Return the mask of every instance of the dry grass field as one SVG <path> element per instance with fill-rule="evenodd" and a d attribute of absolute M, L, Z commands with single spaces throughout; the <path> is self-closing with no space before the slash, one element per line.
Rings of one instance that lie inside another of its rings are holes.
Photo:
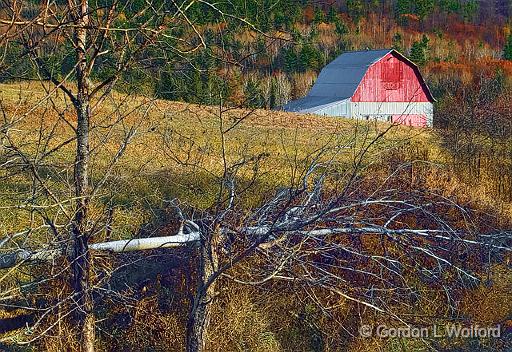
<path fill-rule="evenodd" d="M 149 99 L 137 96 L 116 95 L 94 115 L 92 139 L 92 183 L 101 179 L 118 151 L 121 143 L 131 130 L 134 134 L 123 155 L 112 168 L 100 198 L 112 198 L 117 206 L 115 217 L 117 232 L 120 237 L 132 235 L 136 227 L 147 221 L 144 207 L 161 205 L 162 200 L 178 199 L 193 208 L 206 209 L 214 204 L 218 183 L 224 172 L 224 165 L 229 166 L 245 160 L 259 159 L 258 171 L 246 167 L 239 171 L 240 183 L 254 179 L 248 197 L 243 198 L 247 206 L 254 206 L 277 187 L 286 187 L 297 182 L 302 166 L 315 157 L 319 150 L 326 149 L 323 159 L 335 158 L 342 169 L 351 167 L 355 157 L 376 135 L 389 127 L 383 124 L 370 124 L 351 120 L 260 110 L 227 109 L 221 113 L 219 108 Z M 63 119 L 73 123 L 73 109 L 60 93 L 46 94 L 40 84 L 32 83 L 0 84 L 1 103 L 8 116 L 20 118 L 10 135 L 27 151 L 34 152 L 41 148 L 44 139 L 46 151 L 59 146 L 71 137 L 73 131 Z M 432 135 L 426 130 L 395 126 L 370 148 L 364 163 L 369 165 L 379 161 L 392 149 L 412 144 L 431 145 L 431 157 L 441 157 L 438 151 L 432 152 L 435 148 Z M 70 196 L 69 179 L 73 164 L 74 142 L 69 142 L 48 158 L 48 178 L 53 172 L 52 185 L 64 197 Z M 19 221 L 11 221 L 1 215 L 4 232 L 16 230 L 10 226 L 20 226 Z M 6 190 L 19 187 L 22 180 L 12 178 L 1 186 Z"/>
<path fill-rule="evenodd" d="M 99 190 L 91 204 L 91 211 L 99 214 L 113 208 L 111 239 L 132 238 L 148 226 L 159 235 L 174 231 L 166 221 L 165 205 L 173 200 L 199 213 L 215 205 L 220 180 L 226 172 L 236 172 L 242 208 L 251 209 L 279 188 L 296 184 L 311 158 L 334 162 L 341 174 L 350 169 L 362 150 L 368 149 L 359 172 L 365 180 L 361 186 L 370 190 L 380 184 L 402 164 L 410 165 L 397 187 L 411 188 L 419 185 L 496 216 L 500 214 L 502 223 L 510 223 L 512 215 L 511 205 L 495 197 L 484 181 L 480 187 L 464 184 L 451 171 L 450 158 L 441 147 L 435 132 L 430 130 L 323 117 L 259 110 L 252 111 L 193 105 L 118 94 L 108 98 L 104 108 L 93 113 L 91 181 Z M 340 325 L 356 325 L 362 314 L 369 321 L 379 319 L 370 312 L 358 310 L 346 300 L 337 298 L 328 314 L 322 314 L 316 306 L 304 302 L 305 297 L 290 283 L 270 283 L 257 287 L 237 285 L 225 279 L 214 313 L 209 348 L 213 351 L 335 351 L 346 348 L 351 351 L 420 351 L 428 349 L 421 340 L 387 339 L 354 340 L 348 332 L 338 331 Z M 124 292 L 134 298 L 128 307 L 109 297 L 98 315 L 100 333 L 99 349 L 109 351 L 182 351 L 187 299 L 186 276 L 177 264 L 185 252 L 177 251 L 167 257 L 161 250 L 145 253 L 146 261 L 117 278 L 131 287 Z M 70 206 L 74 144 L 72 140 L 73 108 L 60 93 L 46 94 L 40 85 L 24 83 L 0 85 L 1 107 L 12 123 L 11 138 L 23 151 L 44 159 L 41 174 L 57 199 L 64 201 L 59 205 L 46 199 L 50 214 L 57 214 L 60 205 Z M 510 271 L 503 265 L 497 265 L 493 270 L 499 283 L 491 288 L 482 285 L 461 296 L 465 316 L 480 322 L 502 322 L 510 319 L 512 308 L 507 294 L 512 288 Z M 23 230 L 33 222 L 33 214 L 22 207 L 30 200 L 31 180 L 24 174 L 10 176 L 7 168 L 0 171 L 4 181 L 0 184 L 0 236 Z M 65 335 L 49 336 L 39 343 L 40 350 L 58 351 L 68 349 L 75 343 L 68 327 L 63 329 Z M 16 284 L 31 277 L 20 269 L 19 272 L 0 273 L 0 291 L 16 293 Z M 414 308 L 417 314 L 440 314 L 442 309 L 433 303 L 443 301 L 443 294 L 425 292 L 430 301 L 420 300 Z M 100 258 L 96 264 L 106 270 L 122 262 L 122 258 Z M 46 237 L 43 231 L 32 234 L 30 245 L 44 247 Z M 115 164 L 111 165 L 128 135 L 130 141 Z M 328 294 L 312 290 L 317 299 L 333 300 Z M 0 311 L 0 317 L 15 316 L 19 311 Z M 1 339 L 24 339 L 15 331 Z M 93 241 L 101 241 L 106 237 L 104 232 L 96 234 Z M 344 180 L 331 179 L 333 188 Z M 485 308 L 485 313 L 475 307 L 474 301 Z M 58 282 L 49 288 L 58 292 Z M 48 156 L 41 156 L 58 148 Z"/>

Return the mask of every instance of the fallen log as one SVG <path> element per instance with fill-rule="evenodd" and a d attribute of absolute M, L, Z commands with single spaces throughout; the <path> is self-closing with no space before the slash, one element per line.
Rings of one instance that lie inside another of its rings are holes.
<path fill-rule="evenodd" d="M 510 232 L 503 232 L 495 234 L 484 234 L 478 235 L 486 240 L 479 241 L 464 238 L 462 233 L 455 236 L 449 236 L 445 230 L 431 229 L 391 229 L 380 226 L 355 227 L 355 226 L 336 228 L 337 227 L 308 230 L 302 230 L 296 229 L 292 226 L 263 226 L 248 227 L 240 231 L 247 235 L 259 237 L 265 236 L 271 232 L 276 234 L 291 233 L 314 237 L 341 234 L 358 234 L 373 233 L 394 236 L 414 235 L 432 239 L 459 242 L 491 248 L 499 250 L 512 251 L 510 247 L 500 241 L 496 244 L 492 243 L 491 239 L 499 239 L 501 235 L 505 239 L 510 238 Z M 90 250 L 103 251 L 117 253 L 164 248 L 178 247 L 200 240 L 201 234 L 198 225 L 191 221 L 184 221 L 177 234 L 172 236 L 144 238 L 94 243 L 89 245 Z M 10 268 L 23 263 L 34 261 L 53 260 L 65 254 L 61 249 L 50 249 L 35 251 L 21 249 L 0 256 L 0 269 Z M 268 249 L 275 243 L 274 238 L 270 237 L 258 246 L 263 249 Z M 224 228 L 225 233 L 232 233 L 234 232 Z"/>
<path fill-rule="evenodd" d="M 171 236 L 146 238 L 138 239 L 122 240 L 99 243 L 92 244 L 89 246 L 91 250 L 106 251 L 116 253 L 163 248 L 169 248 L 182 246 L 188 243 L 198 241 L 200 237 L 200 232 L 193 232 L 188 234 L 175 235 Z"/>
<path fill-rule="evenodd" d="M 165 248 L 179 247 L 197 241 L 201 238 L 199 228 L 194 222 L 186 221 L 179 231 L 176 235 L 160 237 L 143 238 L 94 243 L 89 245 L 90 250 L 118 253 Z M 64 251 L 60 249 L 50 249 L 35 251 L 30 251 L 25 249 L 21 249 L 13 252 L 0 255 L 0 269 L 10 268 L 27 262 L 38 261 L 46 261 L 55 259 L 63 255 Z M 191 232 L 184 233 L 184 227 Z"/>

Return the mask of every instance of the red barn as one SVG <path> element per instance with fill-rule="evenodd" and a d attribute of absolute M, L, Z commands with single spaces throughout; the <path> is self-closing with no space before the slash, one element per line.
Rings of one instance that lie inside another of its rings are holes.
<path fill-rule="evenodd" d="M 322 69 L 314 85 L 306 97 L 291 102 L 283 106 L 284 110 L 302 113 L 311 113 L 328 116 L 340 116 L 371 120 L 378 120 L 422 127 L 432 126 L 434 99 L 421 75 L 417 66 L 404 56 L 395 50 L 369 50 L 344 53 Z"/>

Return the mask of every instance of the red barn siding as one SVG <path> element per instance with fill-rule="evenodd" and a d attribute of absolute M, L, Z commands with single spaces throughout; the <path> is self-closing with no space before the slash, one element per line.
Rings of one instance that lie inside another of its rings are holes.
<path fill-rule="evenodd" d="M 427 120 L 425 116 L 423 115 L 410 114 L 406 114 L 404 115 L 393 115 L 392 118 L 392 122 L 395 123 L 399 123 L 405 125 L 421 127 L 427 127 Z"/>
<path fill-rule="evenodd" d="M 427 90 L 413 65 L 401 58 L 389 53 L 377 62 L 370 66 L 367 71 L 351 99 L 354 102 L 432 102 L 428 95 Z"/>

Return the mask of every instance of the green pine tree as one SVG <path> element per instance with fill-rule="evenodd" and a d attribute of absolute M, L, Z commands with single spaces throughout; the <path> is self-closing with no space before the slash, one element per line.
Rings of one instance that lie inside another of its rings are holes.
<path fill-rule="evenodd" d="M 409 58 L 414 62 L 419 65 L 421 65 L 425 62 L 425 58 L 424 51 L 422 47 L 420 42 L 416 41 L 412 44 L 411 48 Z"/>
<path fill-rule="evenodd" d="M 407 25 L 407 19 L 403 15 L 410 13 L 411 13 L 411 0 L 397 0 L 395 11 L 396 18 L 400 25 Z"/>
<path fill-rule="evenodd" d="M 508 35 L 504 48 L 503 52 L 504 50 L 503 56 L 505 60 L 507 60 L 512 61 L 512 34 L 511 34 L 509 35 Z"/>
<path fill-rule="evenodd" d="M 479 3 L 475 0 L 470 0 L 462 4 L 462 15 L 464 19 L 466 22 L 470 22 L 474 19 L 476 14 L 477 14 L 479 7 Z"/>
<path fill-rule="evenodd" d="M 392 48 L 398 51 L 402 51 L 403 50 L 402 45 L 402 39 L 403 41 L 402 35 L 398 32 L 396 32 L 393 37 L 392 40 Z"/>
<path fill-rule="evenodd" d="M 317 24 L 324 22 L 326 22 L 325 14 L 321 8 L 316 8 L 315 10 L 313 22 Z"/>
<path fill-rule="evenodd" d="M 335 23 L 336 25 L 338 18 L 338 13 L 335 7 L 336 6 L 331 5 L 329 9 L 329 11 L 327 17 L 327 21 L 330 23 Z"/>
<path fill-rule="evenodd" d="M 340 18 L 336 18 L 335 25 L 335 32 L 340 36 L 348 33 L 349 31 L 347 26 Z"/>
<path fill-rule="evenodd" d="M 249 80 L 246 85 L 245 90 L 246 102 L 247 106 L 251 107 L 252 108 L 258 108 L 262 107 L 266 104 L 265 103 L 261 89 L 257 81 L 253 79 L 249 79 Z"/>
<path fill-rule="evenodd" d="M 429 48 L 429 44 L 430 40 L 427 35 L 424 34 L 422 37 L 421 43 L 423 48 L 425 51 L 426 52 L 427 52 Z"/>
<path fill-rule="evenodd" d="M 357 25 L 364 14 L 364 5 L 362 1 L 360 0 L 347 0 L 347 10 L 349 15 L 353 20 Z"/>
<path fill-rule="evenodd" d="M 427 17 L 432 14 L 432 13 L 434 9 L 434 0 L 416 0 L 415 3 L 415 14 L 418 15 L 419 19 L 422 21 Z"/>
<path fill-rule="evenodd" d="M 419 65 L 423 65 L 427 62 L 428 58 L 429 42 L 429 38 L 425 35 L 424 34 L 422 38 L 420 41 L 416 41 L 412 44 L 409 57 L 412 61 Z"/>
<path fill-rule="evenodd" d="M 299 54 L 298 67 L 299 71 L 303 72 L 309 69 L 314 70 L 319 70 L 323 65 L 322 55 L 320 51 L 315 47 L 311 45 L 307 44 L 302 47 L 302 49 Z"/>
<path fill-rule="evenodd" d="M 270 87 L 269 100 L 267 108 L 271 109 L 276 108 L 279 97 L 279 90 L 278 90 L 276 78 L 272 77 L 270 83 Z"/>
<path fill-rule="evenodd" d="M 284 48 L 282 52 L 283 62 L 283 68 L 285 72 L 289 73 L 296 72 L 298 65 L 298 58 L 296 53 L 293 47 L 289 47 L 291 48 Z"/>

